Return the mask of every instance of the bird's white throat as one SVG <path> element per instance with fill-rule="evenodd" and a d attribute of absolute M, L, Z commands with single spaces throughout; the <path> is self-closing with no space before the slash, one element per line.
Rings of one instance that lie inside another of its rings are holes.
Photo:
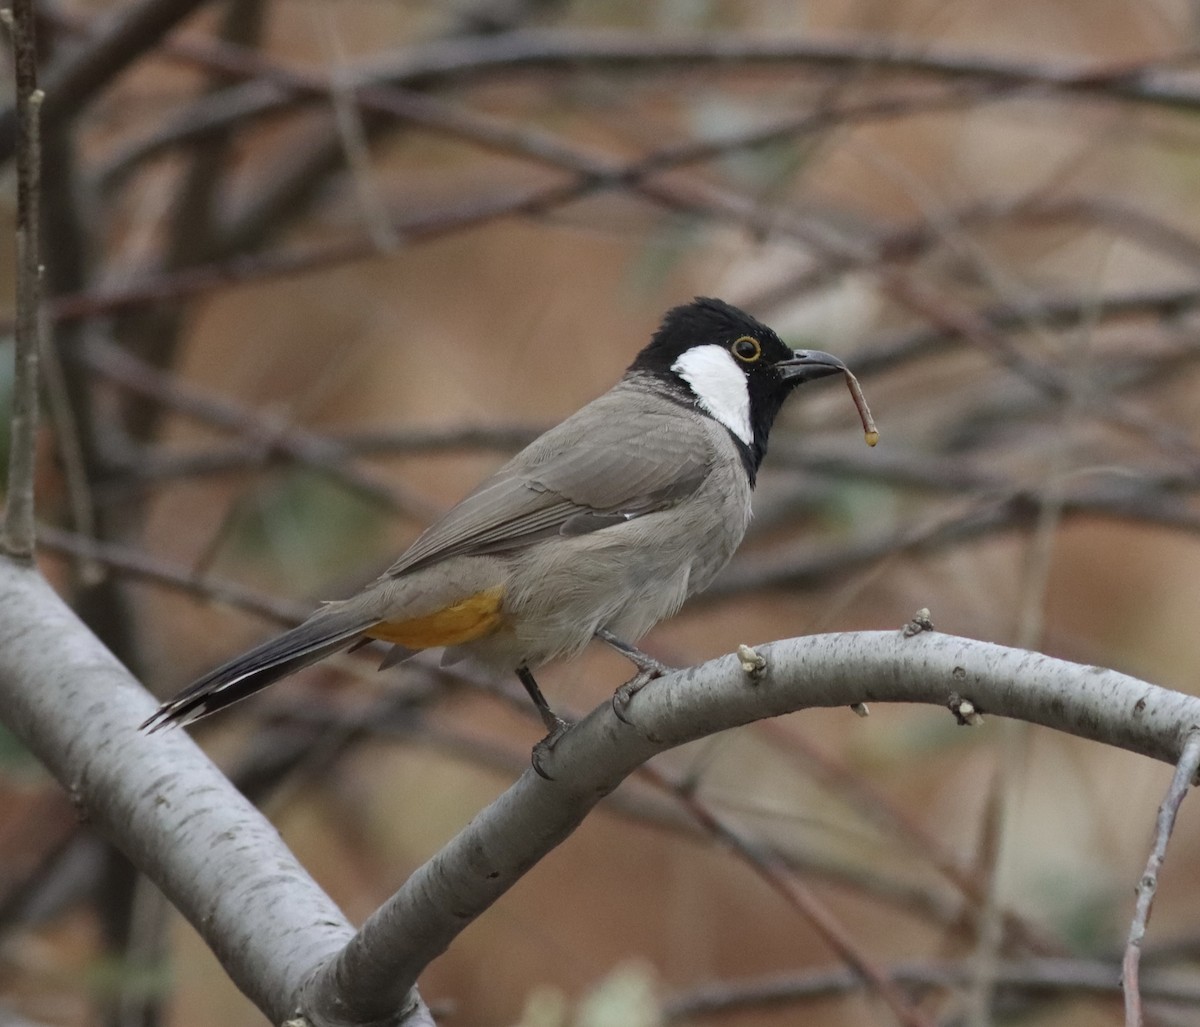
<path fill-rule="evenodd" d="M 701 407 L 749 447 L 754 442 L 750 416 L 750 399 L 747 380 L 744 372 L 727 349 L 718 345 L 700 345 L 687 350 L 678 357 L 670 369 L 688 384 Z"/>

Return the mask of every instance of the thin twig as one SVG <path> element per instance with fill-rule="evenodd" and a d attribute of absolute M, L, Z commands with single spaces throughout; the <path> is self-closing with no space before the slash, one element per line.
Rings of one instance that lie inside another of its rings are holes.
<path fill-rule="evenodd" d="M 17 152 L 17 319 L 15 339 L 11 443 L 2 548 L 10 557 L 31 562 L 34 548 L 34 490 L 38 404 L 38 369 L 41 331 L 40 196 L 40 111 L 43 95 L 37 85 L 37 57 L 33 0 L 13 0 L 11 11 L 2 12 L 11 30 L 16 82 Z"/>
<path fill-rule="evenodd" d="M 915 817 L 911 815 L 846 765 L 823 752 L 801 733 L 788 730 L 781 721 L 762 721 L 756 728 L 775 744 L 775 751 L 783 757 L 804 765 L 816 781 L 835 790 L 863 816 L 921 855 L 962 893 L 976 911 L 986 900 L 986 883 L 963 867 L 959 859 Z M 1015 912 L 1003 910 L 1006 942 L 1020 945 L 1042 956 L 1061 954 L 1061 946 Z"/>
<path fill-rule="evenodd" d="M 288 627 L 294 626 L 311 613 L 311 605 L 274 598 L 233 581 L 208 574 L 197 574 L 185 567 L 120 544 L 100 541 L 43 525 L 39 532 L 38 544 L 40 549 L 90 560 L 136 580 L 149 582 L 176 590 L 208 602 L 215 602 L 259 616 L 269 621 Z"/>
<path fill-rule="evenodd" d="M 1144 1023 L 1139 978 L 1141 951 L 1161 868 L 1178 812 L 1189 788 L 1194 782 L 1200 762 L 1200 731 L 1193 730 L 1186 738 L 1170 785 L 1158 812 L 1154 842 L 1144 870 L 1136 889 L 1137 899 L 1123 960 L 1122 979 L 1125 995 L 1125 1027 L 1140 1027 Z"/>
<path fill-rule="evenodd" d="M 1061 399 L 1069 393 L 1068 385 L 1055 367 L 1027 356 L 974 309 L 953 300 L 897 267 L 879 264 L 874 247 L 828 225 L 781 210 L 772 210 L 739 194 L 697 179 L 681 181 L 663 179 L 661 171 L 694 160 L 697 148 L 689 146 L 667 159 L 658 154 L 632 165 L 570 142 L 558 135 L 501 119 L 421 94 L 393 88 L 363 87 L 355 92 L 360 108 L 501 154 L 511 155 L 576 176 L 576 187 L 585 190 L 603 187 L 627 189 L 668 209 L 730 220 L 743 228 L 789 239 L 825 259 L 874 261 L 878 287 L 887 297 L 974 345 L 993 360 L 1051 398 Z M 1091 407 L 1092 416 L 1151 438 L 1164 451 L 1200 467 L 1200 455 L 1184 432 L 1111 401 Z M 256 55 L 239 53 L 237 63 L 246 65 L 249 73 L 268 77 L 293 91 L 327 97 L 333 88 L 327 77 L 275 64 Z M 1082 80 L 1093 84 L 1104 75 L 1088 74 Z M 707 160 L 713 152 L 703 145 L 698 152 Z"/>
<path fill-rule="evenodd" d="M 1200 241 L 1178 227 L 1141 210 L 1120 198 L 1084 195 L 1069 197 L 1033 195 L 998 200 L 989 198 L 950 212 L 952 221 L 961 228 L 985 229 L 1015 225 L 1039 227 L 1063 225 L 1080 228 L 1100 226 L 1116 235 L 1131 240 L 1183 265 L 1190 272 L 1200 266 Z M 845 273 L 862 265 L 846 260 L 829 260 L 808 266 L 743 298 L 747 308 L 764 311 L 832 286 Z M 887 262 L 911 262 L 928 255 L 943 239 L 943 234 L 923 216 L 909 224 L 886 230 L 874 240 L 879 260 Z"/>
<path fill-rule="evenodd" d="M 1200 95 L 1185 71 L 1173 76 L 1166 73 L 1171 60 L 1162 58 L 1147 62 L 1077 62 L 1072 65 L 1053 61 L 1015 60 L 917 43 L 908 46 L 893 37 L 815 38 L 811 35 L 759 37 L 731 34 L 653 36 L 640 31 L 548 29 L 526 29 L 497 38 L 438 42 L 363 62 L 364 81 L 430 81 L 442 77 L 459 81 L 474 75 L 521 70 L 644 69 L 660 74 L 668 68 L 726 70 L 798 66 L 897 72 L 939 79 L 995 82 L 1007 86 L 1025 85 L 1043 91 L 1061 90 L 1104 99 L 1187 110 L 1200 105 Z"/>
<path fill-rule="evenodd" d="M 367 86 L 357 90 L 357 101 L 364 110 L 384 115 L 497 152 L 513 155 L 579 176 L 581 188 L 594 188 L 596 183 L 628 189 L 669 209 L 722 217 L 751 230 L 786 236 L 826 259 L 871 259 L 875 248 L 849 239 L 844 232 L 778 211 L 771 211 L 742 196 L 697 180 L 681 184 L 654 177 L 664 168 L 654 160 L 640 162 L 633 175 L 622 163 L 572 144 L 550 133 L 519 126 L 426 96 L 403 90 Z M 879 265 L 876 278 L 883 294 L 957 335 L 961 335 L 994 360 L 1052 398 L 1062 398 L 1068 389 L 1053 367 L 1027 357 L 970 308 L 953 301 L 896 268 Z M 1110 403 L 1093 407 L 1093 416 L 1149 437 L 1163 450 L 1200 467 L 1200 456 L 1185 434 L 1138 411 Z M 256 55 L 237 52 L 232 63 L 242 73 L 267 77 L 292 91 L 327 97 L 332 87 L 327 78 L 271 63 Z M 1055 77 L 1057 86 L 1095 88 L 1098 84 L 1120 90 L 1137 80 L 1136 68 L 1109 66 Z M 691 160 L 695 147 L 687 147 L 685 160 Z"/>
<path fill-rule="evenodd" d="M 390 221 L 377 175 L 373 170 L 369 141 L 362 110 L 355 101 L 353 77 L 338 26 L 338 11 L 325 0 L 308 0 L 319 40 L 324 50 L 328 66 L 329 95 L 335 128 L 342 147 L 346 163 L 350 167 L 361 220 L 376 249 L 383 254 L 390 254 L 399 248 L 400 240 Z"/>
<path fill-rule="evenodd" d="M 96 35 L 51 69 L 46 77 L 44 127 L 48 133 L 63 124 L 102 92 L 106 85 L 132 63 L 154 49 L 155 43 L 206 0 L 140 0 L 105 19 Z M 0 162 L 7 161 L 18 147 L 18 114 L 12 107 L 0 111 Z M 13 2 L 14 11 L 25 3 Z M 38 13 L 49 17 L 49 12 L 44 10 Z"/>
<path fill-rule="evenodd" d="M 49 418 L 53 427 L 57 450 L 62 467 L 73 527 L 80 535 L 91 538 L 96 536 L 96 523 L 94 493 L 89 477 L 78 418 L 70 400 L 70 389 L 60 351 L 55 345 L 44 345 L 41 350 L 43 358 L 42 368 Z M 85 586 L 97 583 L 103 574 L 102 566 L 82 555 L 77 563 L 80 580 Z"/>
<path fill-rule="evenodd" d="M 194 145 L 209 134 L 234 126 L 244 127 L 251 119 L 293 104 L 318 99 L 320 92 L 297 87 L 286 67 L 232 47 L 209 43 L 189 46 L 188 51 L 196 64 L 247 81 L 240 87 L 232 88 L 220 98 L 202 98 L 192 103 L 173 123 L 157 127 L 124 147 L 99 172 L 99 180 L 107 186 L 117 184 L 147 160 L 179 146 Z M 948 108 L 999 100 L 1012 95 L 1013 87 L 1006 87 L 990 81 L 908 93 L 805 112 L 737 133 L 735 137 L 691 141 L 665 150 L 661 169 L 713 160 L 732 149 L 751 149 L 844 123 L 868 123 Z M 370 112 L 372 104 L 361 99 L 361 91 L 375 85 L 386 89 L 389 84 L 358 76 L 348 84 L 352 99 Z M 415 88 L 417 83 L 399 81 L 390 83 L 390 88 Z"/>
<path fill-rule="evenodd" d="M 706 831 L 716 839 L 732 848 L 756 873 L 790 905 L 804 916 L 810 925 L 837 956 L 866 981 L 869 987 L 888 1007 L 899 1022 L 910 1027 L 932 1027 L 933 1021 L 915 1006 L 879 965 L 859 946 L 847 929 L 813 890 L 789 871 L 777 854 L 736 830 L 697 796 L 649 765 L 640 768 L 640 776 L 675 794 Z"/>
<path fill-rule="evenodd" d="M 863 38 L 819 40 L 810 37 L 761 39 L 732 35 L 657 38 L 640 33 L 589 30 L 526 29 L 493 36 L 437 40 L 360 61 L 346 69 L 354 84 L 417 87 L 531 70 L 577 72 L 603 67 L 611 71 L 693 72 L 699 68 L 739 73 L 749 68 L 821 67 L 837 70 L 884 71 L 980 87 L 1010 95 L 1018 89 L 1044 95 L 1053 91 L 1075 92 L 1101 99 L 1187 110 L 1200 106 L 1200 95 L 1185 74 L 1168 77 L 1164 60 L 1121 65 L 1079 62 L 1072 66 L 1049 61 L 1009 60 L 985 54 L 905 46 L 892 39 Z M 231 121 L 271 115 L 317 100 L 312 94 L 292 90 L 282 83 L 247 75 L 236 51 L 192 36 L 167 39 L 161 52 L 175 60 L 210 66 L 223 65 L 230 78 L 252 78 L 233 93 L 222 117 Z M 69 11 L 54 12 L 54 21 L 69 31 L 86 34 L 93 31 L 90 20 Z M 222 118 L 214 113 L 200 130 L 218 127 Z"/>
<path fill-rule="evenodd" d="M 358 456 L 427 456 L 443 452 L 472 451 L 511 453 L 532 441 L 550 426 L 515 423 L 498 423 L 491 426 L 480 424 L 439 427 L 419 427 L 388 429 L 366 429 L 327 433 L 327 437 L 349 453 Z M 188 448 L 161 446 L 139 449 L 131 455 L 122 475 L 136 483 L 147 484 L 262 469 L 276 456 L 242 440 L 228 444 Z"/>
<path fill-rule="evenodd" d="M 185 154 L 181 154 L 183 167 L 163 191 L 162 217 L 139 218 L 145 233 L 155 235 L 162 220 L 163 241 L 153 247 L 147 271 L 167 272 L 231 256 L 218 246 L 223 207 L 237 165 L 234 131 L 209 133 Z M 111 334 L 112 341 L 160 370 L 168 370 L 177 364 L 179 351 L 186 337 L 187 312 L 180 304 L 160 304 L 133 312 L 138 316 L 115 318 Z M 267 0 L 227 0 L 216 30 L 221 39 L 249 48 L 259 43 L 267 16 Z M 148 441 L 158 436 L 164 411 L 151 397 L 132 395 L 124 397 L 119 416 L 130 439 Z M 202 95 L 211 95 L 225 87 L 223 75 L 207 73 Z M 105 473 L 102 478 L 110 480 L 115 476 Z"/>
<path fill-rule="evenodd" d="M 233 285 L 292 277 L 378 256 L 378 251 L 369 236 L 364 234 L 328 243 L 292 246 L 281 250 L 198 264 L 171 272 L 155 272 L 121 285 L 104 286 L 96 290 L 57 297 L 48 306 L 48 317 L 54 322 L 81 320 L 198 296 Z M 491 193 L 396 219 L 394 229 L 404 245 L 430 241 L 507 217 L 542 214 L 603 187 L 578 180 Z"/>
<path fill-rule="evenodd" d="M 751 1010 L 772 1010 L 802 1002 L 860 992 L 864 985 L 862 978 L 848 967 L 838 967 L 731 982 L 710 983 L 666 998 L 662 1004 L 665 1023 L 692 1023 L 695 1019 Z M 1071 995 L 1115 996 L 1119 988 L 1118 966 L 1106 961 L 1058 957 L 1002 961 L 997 967 L 996 983 L 999 988 L 1029 1000 L 1042 996 L 1047 1001 L 1059 1001 Z M 885 966 L 890 979 L 913 990 L 958 988 L 969 982 L 974 967 L 969 960 L 911 961 Z M 1200 984 L 1193 976 L 1180 980 L 1158 976 L 1145 988 L 1149 997 L 1190 1006 L 1200 1005 Z"/>
<path fill-rule="evenodd" d="M 982 497 L 953 513 L 942 514 L 919 526 L 907 526 L 878 538 L 851 542 L 841 546 L 801 544 L 736 558 L 711 587 L 691 600 L 693 607 L 716 603 L 734 595 L 765 587 L 798 589 L 811 588 L 893 556 L 926 554 L 1035 523 L 1042 500 L 1037 488 L 1018 487 L 1005 494 Z M 1065 520 L 1084 515 L 1158 525 L 1191 534 L 1200 534 L 1200 516 L 1186 501 L 1150 488 L 1143 492 L 1116 482 L 1074 490 L 1064 497 L 1062 511 Z"/>
<path fill-rule="evenodd" d="M 265 453 L 281 454 L 326 476 L 353 492 L 388 509 L 423 522 L 441 512 L 437 506 L 401 486 L 388 485 L 353 465 L 349 454 L 329 438 L 286 421 L 270 417 L 189 383 L 158 369 L 117 347 L 97 340 L 93 340 L 81 358 L 90 369 L 125 388 L 150 397 L 206 423 L 240 435 Z"/>

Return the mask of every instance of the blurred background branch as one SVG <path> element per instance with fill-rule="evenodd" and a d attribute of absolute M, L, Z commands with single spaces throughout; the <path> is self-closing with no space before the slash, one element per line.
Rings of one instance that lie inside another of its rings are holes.
<path fill-rule="evenodd" d="M 158 695 L 377 573 L 426 523 L 530 437 L 612 384 L 670 304 L 715 293 L 752 310 L 794 343 L 838 352 L 862 379 L 884 439 L 868 452 L 843 391 L 814 388 L 775 431 L 745 549 L 710 591 L 644 643 L 670 665 L 692 665 L 748 642 L 834 630 L 893 628 L 927 605 L 941 629 L 1119 670 L 1189 693 L 1200 678 L 1194 627 L 1200 566 L 1200 194 L 1195 12 L 1189 4 L 1020 0 L 1000 5 L 893 2 L 571 4 L 561 0 L 461 0 L 453 5 L 362 0 L 38 0 L 38 56 L 45 89 L 42 198 L 48 411 L 32 450 L 41 569 L 103 643 Z M 1047 732 L 962 731 L 928 710 L 882 709 L 867 720 L 813 710 L 665 753 L 600 805 L 600 813 L 494 906 L 421 979 L 441 1017 L 456 1024 L 535 1023 L 677 1022 L 860 1024 L 889 1015 L 752 868 L 747 845 L 802 883 L 930 1023 L 1121 1023 L 1122 997 L 1099 978 L 1119 963 L 1166 769 Z M 421 660 L 378 676 L 367 652 L 315 668 L 200 730 L 200 739 L 352 919 L 361 920 L 522 770 L 537 732 L 514 685 Z M 15 738 L 0 737 L 0 983 L 4 1012 L 43 1024 L 149 1027 L 260 1022 L 190 930 L 69 804 Z M 1200 858 L 1200 829 L 1184 807 L 1161 878 L 1140 984 L 1147 1022 L 1195 1023 L 1198 900 L 1182 868 Z M 556 707 L 592 708 L 627 674 L 621 661 L 599 651 L 546 676 Z M 16 302 L 0 303 L 0 452 L 8 455 Z M 0 95 L 0 160 L 16 157 L 16 93 Z"/>
<path fill-rule="evenodd" d="M 42 276 L 40 234 L 41 182 L 41 147 L 40 114 L 44 96 L 37 82 L 37 48 L 34 10 L 31 0 L 15 0 L 11 8 L 4 10 L 2 20 L 11 40 L 15 92 L 14 105 L 15 131 L 20 144 L 17 163 L 16 218 L 16 315 L 13 336 L 12 404 L 8 475 L 0 547 L 9 558 L 27 562 L 34 557 L 34 468 L 38 413 L 39 367 L 41 344 L 41 292 Z"/>

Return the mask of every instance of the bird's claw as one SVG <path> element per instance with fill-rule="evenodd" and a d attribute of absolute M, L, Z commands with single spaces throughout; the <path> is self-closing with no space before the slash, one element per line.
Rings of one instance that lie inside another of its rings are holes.
<path fill-rule="evenodd" d="M 554 780 L 553 776 L 545 769 L 544 761 L 553 751 L 559 741 L 572 725 L 567 721 L 553 714 L 552 720 L 547 719 L 545 723 L 550 732 L 534 746 L 531 755 L 531 764 L 536 773 L 545 780 L 550 781 Z"/>
<path fill-rule="evenodd" d="M 672 671 L 672 668 L 653 657 L 639 650 L 633 650 L 624 654 L 636 666 L 639 672 L 635 680 L 644 676 L 646 680 L 643 685 L 650 680 L 664 676 Z"/>
<path fill-rule="evenodd" d="M 631 679 L 622 685 L 614 692 L 611 702 L 613 713 L 622 723 L 632 726 L 632 722 L 624 715 L 624 711 L 628 706 L 633 697 L 655 679 L 663 676 L 671 670 L 657 661 L 653 661 L 654 666 L 642 669 Z"/>

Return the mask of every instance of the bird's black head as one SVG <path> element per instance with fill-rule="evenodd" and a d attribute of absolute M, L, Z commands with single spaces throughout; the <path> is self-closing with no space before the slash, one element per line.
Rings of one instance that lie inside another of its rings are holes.
<path fill-rule="evenodd" d="M 800 383 L 845 371 L 845 365 L 836 357 L 816 350 L 792 350 L 784 344 L 774 331 L 745 312 L 720 300 L 700 297 L 692 303 L 670 309 L 649 344 L 639 354 L 627 372 L 650 374 L 666 384 L 674 396 L 693 405 L 725 426 L 741 450 L 752 484 L 765 453 L 769 432 L 785 399 Z"/>

